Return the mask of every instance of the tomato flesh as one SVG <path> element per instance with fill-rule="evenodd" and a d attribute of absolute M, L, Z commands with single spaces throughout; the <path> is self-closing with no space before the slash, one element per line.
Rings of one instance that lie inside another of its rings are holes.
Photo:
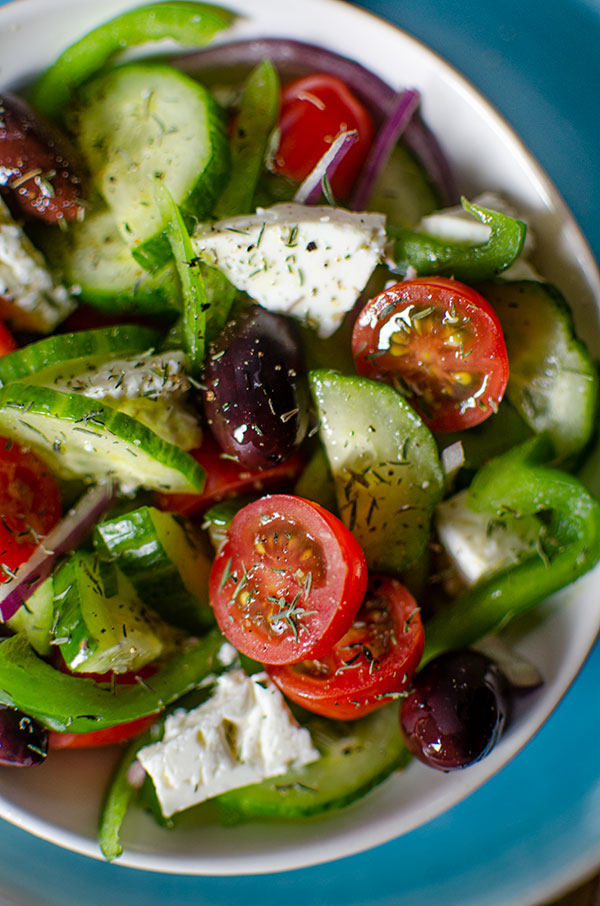
<path fill-rule="evenodd" d="M 14 338 L 4 323 L 0 322 L 0 356 L 2 356 L 17 349 L 17 344 Z"/>
<path fill-rule="evenodd" d="M 128 741 L 140 735 L 151 726 L 156 719 L 156 714 L 151 714 L 137 719 L 100 730 L 77 734 L 51 731 L 48 737 L 48 744 L 50 749 L 64 749 L 95 748 L 108 746 Z"/>
<path fill-rule="evenodd" d="M 198 494 L 169 494 L 159 493 L 155 495 L 155 501 L 158 508 L 185 516 L 189 516 L 201 512 L 222 501 L 254 492 L 259 493 L 269 488 L 283 488 L 292 485 L 299 476 L 305 464 L 303 455 L 297 451 L 285 461 L 274 466 L 263 470 L 249 468 L 225 455 L 215 440 L 207 433 L 203 438 L 201 447 L 189 452 L 206 471 L 206 480 L 202 492 Z"/>
<path fill-rule="evenodd" d="M 509 372 L 505 343 L 498 318 L 488 302 L 472 288 L 455 280 L 438 277 L 427 277 L 399 283 L 370 300 L 360 313 L 354 328 L 352 343 L 356 367 L 359 373 L 398 386 L 431 429 L 436 432 L 458 431 L 480 423 L 496 411 L 505 391 Z"/>
<path fill-rule="evenodd" d="M 16 569 L 32 555 L 42 537 L 50 531 L 61 517 L 62 509 L 59 487 L 54 477 L 38 457 L 15 442 L 8 439 L 0 438 L 0 581 L 6 581 Z"/>
<path fill-rule="evenodd" d="M 313 169 L 341 132 L 356 130 L 358 137 L 339 163 L 331 180 L 331 187 L 335 197 L 342 198 L 347 197 L 364 163 L 371 146 L 374 130 L 370 115 L 341 79 L 334 76 L 318 73 L 296 80 L 283 88 L 279 123 L 280 141 L 273 162 L 274 170 L 297 182 L 302 182 Z"/>
<path fill-rule="evenodd" d="M 285 695 L 308 710 L 327 717 L 348 720 L 363 716 L 391 701 L 408 686 L 418 666 L 424 648 L 424 633 L 418 607 L 413 597 L 397 579 L 387 575 L 374 574 L 370 577 L 366 596 L 351 628 L 325 655 L 296 664 L 266 667 L 267 672 Z"/>
<path fill-rule="evenodd" d="M 281 494 L 264 497 L 241 509 L 234 518 L 228 532 L 228 539 L 215 559 L 210 578 L 210 597 L 218 624 L 228 640 L 243 653 L 264 663 L 277 664 L 294 662 L 326 652 L 350 627 L 363 599 L 367 580 L 366 562 L 360 546 L 341 521 L 317 504 L 294 496 Z"/>

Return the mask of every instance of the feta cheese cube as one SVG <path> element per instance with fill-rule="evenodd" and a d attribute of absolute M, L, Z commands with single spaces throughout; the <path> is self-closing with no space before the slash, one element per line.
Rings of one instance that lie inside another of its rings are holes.
<path fill-rule="evenodd" d="M 294 202 L 257 210 L 256 214 L 239 216 L 200 226 L 191 238 L 195 254 L 210 264 L 219 268 L 237 288 L 246 292 L 262 306 L 272 311 L 293 316 L 316 328 L 320 336 L 327 337 L 337 329 L 346 313 L 351 309 L 383 255 L 386 242 L 385 217 L 379 214 L 360 213 L 324 206 L 304 206 Z"/>
<path fill-rule="evenodd" d="M 320 755 L 313 745 L 308 731 L 295 723 L 282 695 L 263 673 L 250 676 L 238 668 L 219 677 L 213 696 L 191 712 L 180 709 L 166 719 L 163 739 L 140 750 L 138 759 L 153 780 L 162 811 L 166 817 L 228 790 L 258 782 L 316 760 Z"/>

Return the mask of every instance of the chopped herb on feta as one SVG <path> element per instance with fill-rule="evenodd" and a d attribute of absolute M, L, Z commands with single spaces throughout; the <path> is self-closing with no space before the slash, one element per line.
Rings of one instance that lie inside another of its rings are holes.
<path fill-rule="evenodd" d="M 385 217 L 379 214 L 353 212 L 337 208 L 286 203 L 259 210 L 254 214 L 234 217 L 198 227 L 192 239 L 195 253 L 208 263 L 219 268 L 237 288 L 246 292 L 262 306 L 272 311 L 293 316 L 316 328 L 322 337 L 331 335 L 354 304 L 383 255 L 386 240 Z"/>
<path fill-rule="evenodd" d="M 313 745 L 308 731 L 295 723 L 282 695 L 263 673 L 248 677 L 243 670 L 235 670 L 219 677 L 214 694 L 205 703 L 190 711 L 180 709 L 166 719 L 163 739 L 140 750 L 137 757 L 153 781 L 163 813 L 166 817 L 226 791 L 282 774 L 293 767 L 300 767 L 318 759 L 320 755 Z"/>
<path fill-rule="evenodd" d="M 20 226 L 13 219 L 6 205 L 0 199 L 0 316 L 8 321 L 15 328 L 43 333 L 50 332 L 75 309 L 76 303 L 65 287 L 56 283 L 50 273 L 41 254 L 32 244 Z"/>

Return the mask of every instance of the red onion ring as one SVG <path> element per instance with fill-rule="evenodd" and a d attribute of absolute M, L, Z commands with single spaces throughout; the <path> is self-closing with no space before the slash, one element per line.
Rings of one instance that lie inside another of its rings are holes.
<path fill-rule="evenodd" d="M 397 92 L 378 76 L 359 63 L 334 52 L 309 43 L 283 38 L 263 38 L 216 44 L 204 49 L 179 56 L 170 62 L 178 68 L 192 75 L 210 79 L 226 74 L 236 79 L 247 69 L 269 58 L 285 78 L 293 78 L 311 71 L 332 74 L 342 79 L 379 122 L 384 122 L 390 117 L 396 102 Z M 412 118 L 403 135 L 404 142 L 421 162 L 440 196 L 443 205 L 456 204 L 459 198 L 449 163 L 436 137 L 417 114 Z"/>
<path fill-rule="evenodd" d="M 392 111 L 379 132 L 371 148 L 357 184 L 352 201 L 352 208 L 356 210 L 365 210 L 368 206 L 377 178 L 385 166 L 393 149 L 400 138 L 405 132 L 420 104 L 420 95 L 417 91 L 409 89 L 399 93 Z"/>
<path fill-rule="evenodd" d="M 92 487 L 84 494 L 77 503 L 56 525 L 36 548 L 29 559 L 18 568 L 14 577 L 0 585 L 0 620 L 4 622 L 12 617 L 19 608 L 33 593 L 50 574 L 58 557 L 76 548 L 103 515 L 114 498 L 115 490 L 112 481 Z"/>

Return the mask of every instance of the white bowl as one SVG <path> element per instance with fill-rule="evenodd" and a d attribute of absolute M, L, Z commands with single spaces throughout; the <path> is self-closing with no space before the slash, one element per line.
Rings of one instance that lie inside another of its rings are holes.
<path fill-rule="evenodd" d="M 600 628 L 600 609 L 589 606 L 600 574 L 597 570 L 544 604 L 542 615 L 519 639 L 519 649 L 539 667 L 546 680 L 487 759 L 467 770 L 446 775 L 414 763 L 346 810 L 304 823 L 243 825 L 231 829 L 215 826 L 176 831 L 161 830 L 144 814 L 134 810 L 125 821 L 122 837 L 126 849 L 119 863 L 141 869 L 188 874 L 248 874 L 297 868 L 350 855 L 403 834 L 455 805 L 503 767 L 527 742 L 553 710 L 577 674 Z M 537 237 L 536 264 L 543 274 L 561 288 L 574 307 L 577 325 L 596 356 L 600 351 L 600 278 L 588 247 L 553 185 L 500 116 L 456 71 L 413 38 L 372 15 L 337 0 L 300 0 L 296 4 L 277 0 L 235 0 L 230 5 L 246 16 L 226 37 L 285 36 L 321 44 L 365 64 L 393 86 L 417 87 L 422 93 L 424 117 L 440 139 L 456 169 L 461 190 L 468 195 L 487 189 L 503 192 L 526 215 Z M 0 772 L 0 816 L 26 830 L 66 848 L 100 859 L 95 833 L 100 799 L 117 752 L 56 752 L 38 770 Z M 0 9 L 0 85 L 10 89 L 32 78 L 55 59 L 57 53 L 92 27 L 123 10 L 140 4 L 135 0 L 21 0 Z"/>

